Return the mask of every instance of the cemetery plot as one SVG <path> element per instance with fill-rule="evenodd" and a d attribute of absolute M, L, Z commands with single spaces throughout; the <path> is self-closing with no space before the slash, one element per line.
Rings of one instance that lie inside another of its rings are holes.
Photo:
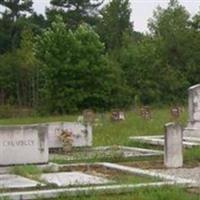
<path fill-rule="evenodd" d="M 112 160 L 112 159 L 116 160 L 132 158 L 137 157 L 154 156 L 158 156 L 163 154 L 163 152 L 162 151 L 152 150 L 147 149 L 130 147 L 120 146 L 115 145 L 115 146 L 100 147 L 92 148 L 78 149 L 68 153 L 62 154 L 50 154 L 50 160 L 56 162 L 62 162 L 62 160 L 65 164 L 65 161 L 80 161 L 91 160 L 95 161 Z"/>
<path fill-rule="evenodd" d="M 31 175 L 32 178 L 26 178 L 18 175 L 8 174 L 0 175 L 0 192 L 20 192 L 33 191 L 37 189 L 39 191 L 54 189 L 65 188 L 72 188 L 88 186 L 92 186 L 92 187 L 100 185 L 106 185 L 104 186 L 112 185 L 135 184 L 148 183 L 152 183 L 163 182 L 163 180 L 152 176 L 135 174 L 120 170 L 116 169 L 109 168 L 109 166 L 105 168 L 103 164 L 99 163 L 100 164 L 86 164 L 58 165 L 58 171 L 55 171 L 50 168 L 43 168 L 44 172 L 40 175 Z"/>
<path fill-rule="evenodd" d="M 97 164 L 85 164 L 57 165 L 58 169 L 58 172 L 52 171 L 53 172 L 44 173 L 39 177 L 40 181 L 46 179 L 47 183 L 48 182 L 45 188 L 30 189 L 18 190 L 13 189 L 9 190 L 5 190 L 0 193 L 0 198 L 19 199 L 31 199 L 46 198 L 48 199 L 57 197 L 63 193 L 68 196 L 74 195 L 95 194 L 100 194 L 122 192 L 131 192 L 135 188 L 167 185 L 180 184 L 182 185 L 194 183 L 191 180 L 179 178 L 161 174 L 156 172 L 152 172 L 148 170 L 142 170 L 138 168 L 126 167 L 126 166 L 108 163 L 99 163 Z"/>
<path fill-rule="evenodd" d="M 159 182 L 164 180 L 161 180 L 161 179 L 146 175 L 140 175 L 136 173 L 130 173 L 122 170 L 116 169 L 112 169 L 111 167 L 107 166 L 105 168 L 104 164 L 98 163 L 100 164 L 92 164 L 70 165 L 65 165 L 60 167 L 60 171 L 67 172 L 72 172 L 75 170 L 89 175 L 102 177 L 107 179 L 107 184 L 137 184 L 142 183 Z"/>

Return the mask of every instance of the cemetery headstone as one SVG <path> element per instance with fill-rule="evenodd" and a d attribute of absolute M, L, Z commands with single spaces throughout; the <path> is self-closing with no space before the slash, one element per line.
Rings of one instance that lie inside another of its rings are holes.
<path fill-rule="evenodd" d="M 152 116 L 151 115 L 151 111 L 149 106 L 144 106 L 140 108 L 140 115 L 143 119 L 148 120 L 150 120 Z"/>
<path fill-rule="evenodd" d="M 184 130 L 184 136 L 200 137 L 200 84 L 193 86 L 189 88 L 189 93 L 188 108 L 189 118 L 187 126 Z"/>
<path fill-rule="evenodd" d="M 71 144 L 72 147 L 81 147 L 92 146 L 92 127 L 88 124 L 84 125 L 80 123 L 66 122 L 56 122 L 54 123 L 49 123 L 48 126 L 48 137 L 49 147 L 50 149 L 63 148 L 64 146 L 64 141 L 62 141 L 62 133 L 66 133 L 68 134 L 64 134 L 63 137 L 67 137 L 65 141 L 66 142 L 71 142 L 67 144 Z"/>
<path fill-rule="evenodd" d="M 83 120 L 85 124 L 93 124 L 95 120 L 95 113 L 91 110 L 87 109 L 89 110 L 84 110 L 83 113 Z"/>
<path fill-rule="evenodd" d="M 112 122 L 113 121 L 120 121 L 125 120 L 125 116 L 124 112 L 123 112 L 118 109 L 114 109 L 116 110 L 112 110 L 111 115 Z"/>
<path fill-rule="evenodd" d="M 183 163 L 182 142 L 183 137 L 182 136 L 182 130 L 181 126 L 175 123 L 169 123 L 165 125 L 165 136 L 164 155 L 164 165 L 169 168 L 175 168 L 182 167 Z"/>
<path fill-rule="evenodd" d="M 32 164 L 47 163 L 48 161 L 48 144 L 47 129 L 48 129 L 47 125 L 21 125 L 17 126 L 0 126 L 0 165 L 4 165 L 27 164 Z"/>
<path fill-rule="evenodd" d="M 171 117 L 175 120 L 179 118 L 180 116 L 180 112 L 181 112 L 179 107 L 177 106 L 173 106 L 170 111 L 171 115 Z"/>

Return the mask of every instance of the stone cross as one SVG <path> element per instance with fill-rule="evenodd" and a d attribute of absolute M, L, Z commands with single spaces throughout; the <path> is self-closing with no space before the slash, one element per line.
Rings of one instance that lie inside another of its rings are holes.
<path fill-rule="evenodd" d="M 164 155 L 164 165 L 168 168 L 175 168 L 182 167 L 183 163 L 182 143 L 182 130 L 181 126 L 175 123 L 169 123 L 165 125 L 165 136 Z"/>

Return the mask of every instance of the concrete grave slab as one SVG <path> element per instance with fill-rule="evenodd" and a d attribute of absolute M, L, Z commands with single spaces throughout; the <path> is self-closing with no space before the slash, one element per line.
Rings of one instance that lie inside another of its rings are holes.
<path fill-rule="evenodd" d="M 104 178 L 91 175 L 85 174 L 81 172 L 62 172 L 60 173 L 51 173 L 43 174 L 41 175 L 41 179 L 49 183 L 52 183 L 57 185 L 58 186 L 69 186 L 86 185 L 91 185 L 106 184 L 112 181 L 110 181 Z"/>
<path fill-rule="evenodd" d="M 151 135 L 153 136 L 133 136 L 129 137 L 129 140 L 136 141 L 143 143 L 155 145 L 162 146 L 164 146 L 164 136 L 162 135 L 153 135 L 155 136 Z M 200 146 L 200 140 L 195 138 L 196 137 L 183 137 L 183 146 L 187 148 L 191 148 L 196 146 Z"/>
<path fill-rule="evenodd" d="M 0 189 L 4 189 L 19 188 L 24 188 L 35 187 L 39 185 L 44 185 L 36 181 L 26 178 L 16 175 L 6 174 L 3 175 L 0 175 Z"/>

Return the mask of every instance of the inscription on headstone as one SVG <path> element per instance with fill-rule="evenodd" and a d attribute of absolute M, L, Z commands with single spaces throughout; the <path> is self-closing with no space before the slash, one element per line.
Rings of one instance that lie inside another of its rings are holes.
<path fill-rule="evenodd" d="M 33 146 L 34 145 L 34 141 L 32 140 L 26 140 L 28 141 L 24 140 L 18 140 L 16 141 L 3 141 L 2 146 L 3 147 L 12 147 L 27 146 Z"/>

